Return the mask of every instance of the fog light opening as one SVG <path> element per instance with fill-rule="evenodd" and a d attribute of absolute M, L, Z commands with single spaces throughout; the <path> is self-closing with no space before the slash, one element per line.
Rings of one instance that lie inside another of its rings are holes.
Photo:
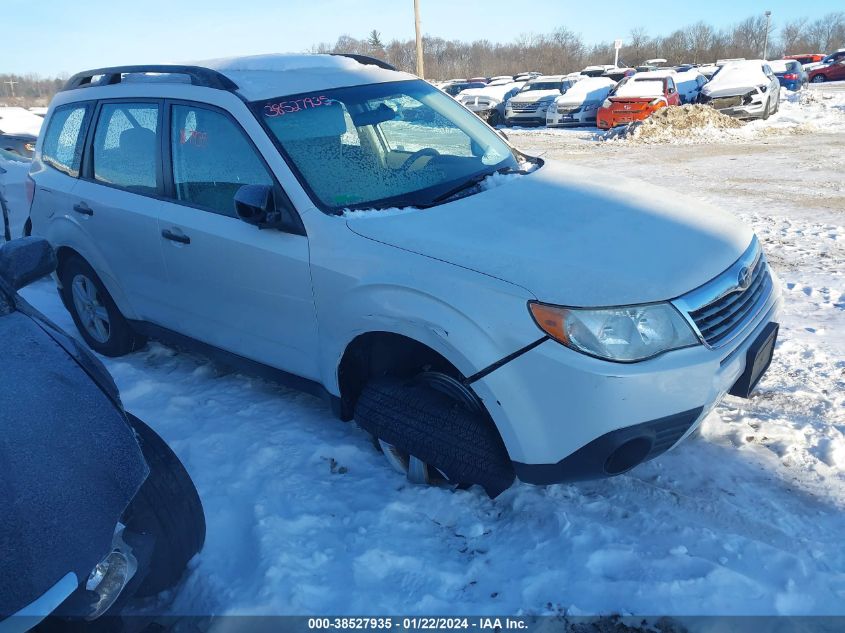
<path fill-rule="evenodd" d="M 114 535 L 113 545 L 114 549 L 99 563 L 93 569 L 86 582 L 85 589 L 96 594 L 97 598 L 91 605 L 90 610 L 85 619 L 90 621 L 100 617 L 112 607 L 124 588 L 134 576 L 137 570 L 137 561 L 131 553 L 131 549 L 123 542 L 121 525 Z"/>
<path fill-rule="evenodd" d="M 626 472 L 643 461 L 650 451 L 652 446 L 652 441 L 650 437 L 641 436 L 627 441 L 620 446 L 609 455 L 603 468 L 608 475 L 617 475 Z"/>

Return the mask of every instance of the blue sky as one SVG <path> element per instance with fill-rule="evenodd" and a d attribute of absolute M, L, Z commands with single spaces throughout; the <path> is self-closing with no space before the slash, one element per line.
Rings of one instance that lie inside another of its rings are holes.
<path fill-rule="evenodd" d="M 1 0 L 0 9 L 5 44 L 0 59 L 0 72 L 56 74 L 115 64 L 176 61 L 246 54 L 304 51 L 316 42 L 332 41 L 344 33 L 362 38 L 375 27 L 385 39 L 413 37 L 413 0 L 201 0 L 135 0 L 129 3 L 118 0 Z M 666 33 L 702 19 L 720 28 L 767 9 L 773 11 L 773 28 L 802 15 L 812 18 L 843 9 L 842 0 L 785 1 L 702 0 L 698 2 L 655 0 L 645 3 L 611 0 L 596 2 L 546 0 L 524 3 L 514 0 L 421 0 L 424 33 L 452 39 L 508 42 L 521 34 L 549 32 L 559 26 L 566 26 L 590 42 L 624 38 L 633 27 L 644 26 L 650 34 Z"/>

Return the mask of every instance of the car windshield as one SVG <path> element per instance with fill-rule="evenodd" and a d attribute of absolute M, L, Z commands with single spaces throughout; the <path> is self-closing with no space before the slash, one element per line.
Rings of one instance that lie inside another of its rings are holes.
<path fill-rule="evenodd" d="M 359 209 L 415 206 L 423 207 L 438 203 L 445 194 L 464 183 L 498 171 L 519 169 L 517 159 L 510 147 L 483 121 L 437 89 L 420 79 L 358 86 L 276 98 L 253 103 L 253 107 L 313 200 L 324 211 L 338 213 L 346 209 Z"/>
<path fill-rule="evenodd" d="M 555 82 L 539 82 L 529 83 L 524 86 L 519 92 L 523 93 L 531 91 L 544 90 L 560 90 L 563 82 L 557 81 Z"/>

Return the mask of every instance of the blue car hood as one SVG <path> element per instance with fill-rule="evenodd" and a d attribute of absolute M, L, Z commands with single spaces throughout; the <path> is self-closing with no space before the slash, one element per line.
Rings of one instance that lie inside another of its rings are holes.
<path fill-rule="evenodd" d="M 148 467 L 124 414 L 67 352 L 34 320 L 20 311 L 4 315 L 0 309 L 0 619 L 16 612 L 34 600 L 69 572 L 74 572 L 81 583 L 110 549 L 115 525 L 149 473 Z"/>

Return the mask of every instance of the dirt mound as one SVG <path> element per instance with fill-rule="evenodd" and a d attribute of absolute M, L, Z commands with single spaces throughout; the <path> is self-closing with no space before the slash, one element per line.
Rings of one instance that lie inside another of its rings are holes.
<path fill-rule="evenodd" d="M 739 120 L 729 117 L 706 105 L 696 104 L 662 108 L 645 120 L 632 123 L 624 127 L 612 130 L 606 135 L 606 139 L 622 139 L 634 142 L 649 143 L 683 142 L 713 140 L 723 130 L 737 129 L 743 125 Z"/>

